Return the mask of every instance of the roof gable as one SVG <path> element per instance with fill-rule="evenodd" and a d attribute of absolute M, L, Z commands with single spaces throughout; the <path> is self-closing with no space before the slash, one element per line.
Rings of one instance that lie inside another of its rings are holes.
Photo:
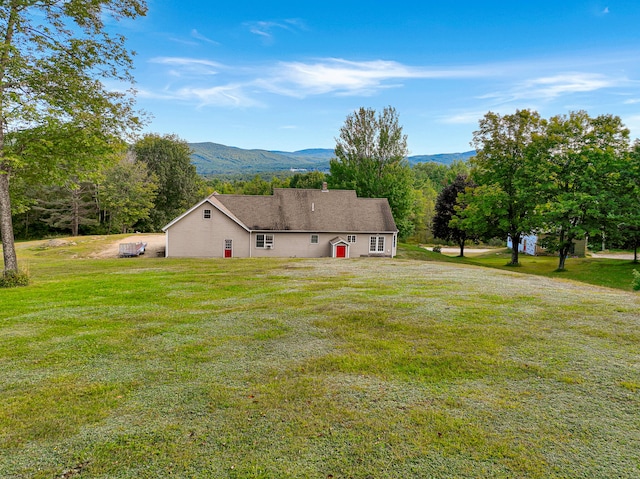
<path fill-rule="evenodd" d="M 173 220 L 161 229 L 165 232 L 172 226 L 183 218 L 187 216 L 204 204 L 207 203 L 213 207 L 217 209 L 223 214 L 239 225 L 239 226 L 248 231 L 249 231 L 249 228 L 222 204 L 216 199 L 214 195 L 211 195 L 198 203 L 187 211 Z"/>

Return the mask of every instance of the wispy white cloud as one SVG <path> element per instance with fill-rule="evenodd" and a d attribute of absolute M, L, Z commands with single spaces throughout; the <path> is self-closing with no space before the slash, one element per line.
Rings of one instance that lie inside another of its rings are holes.
<path fill-rule="evenodd" d="M 262 103 L 247 93 L 247 82 L 228 79 L 239 73 L 237 68 L 233 68 L 220 63 L 206 59 L 185 57 L 157 57 L 150 60 L 150 63 L 158 64 L 166 67 L 164 80 L 170 83 L 155 91 L 148 88 L 140 92 L 142 97 L 178 101 L 192 103 L 198 106 L 243 107 L 253 107 L 262 105 Z M 222 74 L 225 77 L 217 81 L 217 77 Z"/>
<path fill-rule="evenodd" d="M 157 90 L 148 89 L 142 88 L 138 88 L 136 91 L 136 97 L 143 99 L 166 100 L 170 101 L 176 99 L 173 94 L 167 94 Z"/>
<path fill-rule="evenodd" d="M 191 34 L 192 37 L 205 42 L 209 43 L 213 45 L 220 45 L 220 43 L 213 40 L 200 33 L 197 29 L 192 29 Z"/>
<path fill-rule="evenodd" d="M 228 85 L 216 86 L 205 88 L 199 88 L 187 87 L 178 89 L 175 93 L 176 98 L 185 101 L 194 101 L 200 106 L 240 107 L 256 107 L 263 106 L 262 103 L 248 96 L 243 85 L 229 84 Z"/>
<path fill-rule="evenodd" d="M 447 123 L 469 123 L 477 121 L 479 110 L 516 107 L 521 108 L 532 108 L 562 99 L 568 101 L 580 98 L 579 94 L 608 91 L 631 96 L 625 103 L 630 104 L 636 103 L 638 82 L 630 79 L 624 74 L 608 73 L 623 70 L 607 68 L 607 73 L 595 73 L 587 71 L 563 71 L 558 61 L 525 63 L 521 62 L 440 68 L 408 65 L 399 62 L 386 60 L 356 61 L 338 58 L 323 58 L 310 61 L 283 61 L 267 65 L 232 66 L 201 58 L 177 57 L 156 57 L 150 62 L 167 67 L 163 75 L 171 77 L 173 95 L 177 98 L 196 102 L 201 105 L 216 105 L 229 107 L 265 105 L 265 94 L 278 95 L 301 99 L 322 96 L 346 96 L 363 97 L 377 95 L 386 90 L 402 88 L 409 82 L 425 80 L 474 80 L 474 94 L 469 93 L 468 100 L 469 112 L 454 113 L 440 119 Z M 499 89 L 483 94 L 476 94 L 483 86 L 488 88 L 500 85 Z M 162 94 L 171 96 L 166 85 Z M 592 71 L 599 71 L 596 63 Z"/>
<path fill-rule="evenodd" d="M 511 102 L 521 100 L 537 100 L 550 101 L 562 96 L 621 87 L 631 83 L 627 77 L 622 76 L 616 77 L 602 74 L 578 72 L 567 72 L 520 81 L 516 80 L 515 84 L 504 91 L 489 93 L 478 98 L 483 99 L 492 99 L 504 102 Z"/>
<path fill-rule="evenodd" d="M 259 36 L 267 43 L 272 43 L 274 39 L 275 31 L 282 30 L 293 32 L 307 29 L 305 24 L 302 20 L 293 18 L 295 19 L 287 19 L 276 21 L 258 21 L 246 22 L 244 25 L 251 33 Z"/>
<path fill-rule="evenodd" d="M 203 104 L 240 105 L 244 106 L 262 104 L 259 100 L 252 100 L 264 92 L 298 98 L 322 95 L 347 96 L 371 96 L 385 89 L 402 87 L 405 80 L 420 79 L 466 78 L 490 75 L 490 69 L 480 68 L 467 68 L 433 69 L 412 67 L 397 62 L 380 60 L 359 62 L 331 58 L 317 60 L 313 62 L 280 62 L 272 66 L 248 68 L 233 67 L 206 59 L 182 57 L 156 57 L 149 62 L 169 67 L 165 73 L 175 80 L 192 83 L 192 85 L 183 85 L 176 97 L 183 98 L 201 99 Z M 230 102 L 221 92 L 233 91 L 238 103 Z M 211 76 L 218 75 L 219 79 L 212 86 Z"/>
<path fill-rule="evenodd" d="M 601 74 L 583 73 L 577 73 L 564 73 L 552 76 L 538 78 L 524 83 L 522 91 L 530 91 L 534 97 L 551 98 L 555 98 L 561 95 L 584 92 L 589 92 L 618 86 L 629 81 L 625 78 L 618 78 L 606 76 Z"/>
<path fill-rule="evenodd" d="M 185 57 L 155 57 L 150 60 L 150 62 L 154 63 L 189 66 L 190 65 L 204 65 L 218 67 L 222 65 L 221 63 L 209 60 Z"/>
<path fill-rule="evenodd" d="M 207 88 L 187 87 L 174 89 L 169 87 L 160 90 L 138 89 L 136 94 L 140 98 L 157 100 L 174 101 L 192 103 L 199 107 L 212 106 L 236 108 L 249 107 L 257 107 L 264 106 L 260 102 L 247 96 L 242 85 L 230 85 L 216 86 Z"/>
<path fill-rule="evenodd" d="M 312 63 L 296 62 L 280 62 L 268 76 L 258 80 L 257 84 L 269 91 L 287 96 L 300 97 L 325 94 L 370 96 L 383 89 L 402 87 L 402 80 L 449 78 L 467 78 L 488 75 L 485 69 L 460 68 L 456 69 L 432 69 L 412 67 L 397 62 L 381 60 L 359 62 L 335 59 L 322 59 Z"/>
<path fill-rule="evenodd" d="M 207 37 L 201 33 L 196 29 L 192 29 L 190 33 L 189 32 L 189 37 L 169 36 L 167 38 L 169 41 L 183 45 L 189 47 L 198 47 L 202 46 L 202 42 L 205 42 L 211 45 L 217 46 L 221 44 Z"/>
<path fill-rule="evenodd" d="M 170 71 L 172 76 L 201 76 L 216 75 L 222 70 L 228 69 L 223 64 L 208 60 L 183 57 L 158 57 L 150 59 L 150 62 L 153 63 L 165 65 L 172 67 Z"/>
<path fill-rule="evenodd" d="M 167 38 L 169 39 L 167 40 L 173 41 L 172 42 L 191 47 L 195 47 L 198 46 L 198 42 L 196 42 L 192 40 L 172 36 Z"/>
<path fill-rule="evenodd" d="M 268 38 L 272 37 L 271 31 L 277 24 L 271 22 L 267 22 L 261 21 L 259 22 L 252 22 L 246 25 L 251 33 L 264 37 Z"/>

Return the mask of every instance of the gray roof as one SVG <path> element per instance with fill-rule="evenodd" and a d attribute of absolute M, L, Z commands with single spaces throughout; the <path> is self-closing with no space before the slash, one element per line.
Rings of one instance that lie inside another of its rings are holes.
<path fill-rule="evenodd" d="M 341 232 L 398 232 L 396 227 L 387 198 L 358 198 L 355 191 L 349 190 L 274 189 L 274 194 L 270 196 L 230 195 L 214 194 L 208 198 L 214 203 L 218 202 L 251 230 L 278 231 Z"/>

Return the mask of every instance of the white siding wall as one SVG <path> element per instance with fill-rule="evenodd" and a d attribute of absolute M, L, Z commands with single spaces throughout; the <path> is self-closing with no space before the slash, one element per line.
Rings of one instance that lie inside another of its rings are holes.
<path fill-rule="evenodd" d="M 171 257 L 223 257 L 225 240 L 232 239 L 233 257 L 249 257 L 249 233 L 228 217 L 209 204 L 205 203 L 174 224 L 166 231 L 167 237 L 167 245 L 166 256 Z M 211 218 L 204 218 L 204 210 L 211 210 Z"/>
<path fill-rule="evenodd" d="M 208 203 L 204 203 L 174 224 L 166 230 L 166 257 L 223 257 L 225 240 L 232 240 L 233 248 L 233 257 L 331 257 L 332 251 L 330 241 L 339 235 L 346 240 L 348 235 L 342 232 L 328 233 L 260 232 L 251 234 L 235 222 Z M 384 236 L 384 252 L 376 252 L 375 255 L 388 256 L 395 256 L 394 234 L 372 234 L 355 233 L 355 242 L 349 243 L 349 257 L 369 256 L 370 238 L 374 236 Z M 273 248 L 256 248 L 256 234 L 274 234 Z M 318 234 L 318 244 L 311 243 L 311 234 Z M 204 218 L 204 210 L 211 210 L 211 218 Z"/>
<path fill-rule="evenodd" d="M 256 233 L 252 233 L 252 257 L 330 257 L 332 253 L 330 241 L 337 236 L 347 239 L 347 234 L 343 233 L 284 233 L 274 233 L 274 243 L 272 249 L 256 248 Z M 396 252 L 394 246 L 393 234 L 369 234 L 357 233 L 355 243 L 349 243 L 349 257 L 370 256 L 369 248 L 371 236 L 381 236 L 385 237 L 384 252 L 378 252 L 377 255 L 394 256 Z M 318 234 L 318 244 L 311 244 L 311 234 Z"/>

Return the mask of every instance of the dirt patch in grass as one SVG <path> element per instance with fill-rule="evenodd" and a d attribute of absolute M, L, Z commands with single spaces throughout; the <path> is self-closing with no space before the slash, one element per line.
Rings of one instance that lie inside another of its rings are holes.
<path fill-rule="evenodd" d="M 613 253 L 609 252 L 607 253 L 603 252 L 601 253 L 593 253 L 592 256 L 594 258 L 616 259 L 623 260 L 632 260 L 635 258 L 634 257 L 633 253 Z"/>
<path fill-rule="evenodd" d="M 142 242 L 147 243 L 144 255 L 146 257 L 153 257 L 164 256 L 165 244 L 165 234 L 136 234 L 113 242 L 106 247 L 89 255 L 92 258 L 115 258 L 119 256 L 119 245 L 122 243 L 135 243 Z"/>

